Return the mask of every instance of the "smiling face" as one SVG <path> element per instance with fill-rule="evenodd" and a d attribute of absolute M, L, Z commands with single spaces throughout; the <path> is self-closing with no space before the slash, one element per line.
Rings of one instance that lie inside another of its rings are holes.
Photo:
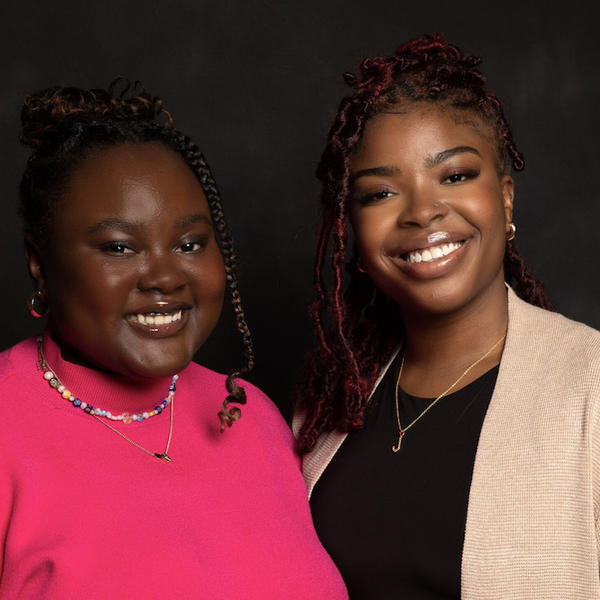
<path fill-rule="evenodd" d="M 399 304 L 403 313 L 447 314 L 504 292 L 503 260 L 508 224 L 512 217 L 513 181 L 508 174 L 500 174 L 497 146 L 488 127 L 474 119 L 466 121 L 463 114 L 422 103 L 410 105 L 406 111 L 378 114 L 367 123 L 363 137 L 352 159 L 352 199 L 351 218 L 361 259 L 375 285 Z"/>
<path fill-rule="evenodd" d="M 50 327 L 66 358 L 108 371 L 135 377 L 167 376 L 185 367 L 216 325 L 221 311 L 225 281 L 223 261 L 214 235 L 210 211 L 201 186 L 193 172 L 178 154 L 160 143 L 123 144 L 95 150 L 75 169 L 63 196 L 58 200 L 49 250 L 42 254 L 30 243 L 28 252 L 30 272 L 45 293 L 50 309 Z"/>

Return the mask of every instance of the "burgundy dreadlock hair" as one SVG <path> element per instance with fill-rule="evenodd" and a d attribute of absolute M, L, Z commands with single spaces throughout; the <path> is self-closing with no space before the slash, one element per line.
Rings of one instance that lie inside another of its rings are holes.
<path fill-rule="evenodd" d="M 464 55 L 458 47 L 449 43 L 438 33 L 414 39 L 400 46 L 393 56 L 366 58 L 360 63 L 358 75 L 345 74 L 345 80 L 355 91 L 342 100 L 317 171 L 322 187 L 321 203 L 323 215 L 314 273 L 316 297 L 311 309 L 318 344 L 308 360 L 305 381 L 296 395 L 296 407 L 305 411 L 305 419 L 298 438 L 298 448 L 303 454 L 311 450 L 322 432 L 334 430 L 347 431 L 363 426 L 370 390 L 398 343 L 398 332 L 403 330 L 403 322 L 395 303 L 377 289 L 369 279 L 357 275 L 355 252 L 346 270 L 348 238 L 347 215 L 350 192 L 351 156 L 361 139 L 366 122 L 376 114 L 407 103 L 429 102 L 465 112 L 479 120 L 493 132 L 497 146 L 500 174 L 513 167 L 517 171 L 524 169 L 524 159 L 515 144 L 498 96 L 487 90 L 485 76 L 476 68 L 481 59 Z M 505 279 L 524 300 L 544 308 L 552 308 L 541 284 L 531 276 L 513 241 L 508 241 L 504 261 Z M 326 259 L 330 253 L 333 278 L 333 289 L 327 289 L 325 273 Z M 350 281 L 345 286 L 344 273 L 347 269 Z"/>

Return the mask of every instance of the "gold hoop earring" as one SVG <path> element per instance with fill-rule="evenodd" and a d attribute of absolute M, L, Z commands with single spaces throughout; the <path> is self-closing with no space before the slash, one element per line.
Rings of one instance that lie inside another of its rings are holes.
<path fill-rule="evenodd" d="M 43 292 L 39 289 L 34 291 L 28 299 L 26 303 L 29 311 L 31 315 L 35 318 L 41 318 L 46 317 L 49 311 L 49 305 L 44 301 Z M 37 300 L 37 306 L 35 305 Z"/>
<path fill-rule="evenodd" d="M 507 239 L 507 241 L 512 241 L 516 236 L 516 227 L 514 223 L 510 222 L 508 225 L 509 229 L 506 233 Z"/>

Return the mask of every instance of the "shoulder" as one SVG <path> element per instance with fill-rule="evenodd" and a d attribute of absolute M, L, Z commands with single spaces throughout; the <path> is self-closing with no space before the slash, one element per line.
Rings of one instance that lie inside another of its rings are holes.
<path fill-rule="evenodd" d="M 543 374 L 545 378 L 564 385 L 568 382 L 600 391 L 600 332 L 582 323 L 570 319 L 560 314 L 542 309 L 517 298 L 513 292 L 509 289 L 509 325 L 504 355 L 510 363 L 515 373 Z"/>
<path fill-rule="evenodd" d="M 242 421 L 260 423 L 262 427 L 265 427 L 282 432 L 286 435 L 290 433 L 290 429 L 277 407 L 265 393 L 252 383 L 242 378 L 236 378 L 237 385 L 244 389 L 246 396 L 246 404 L 240 406 L 242 413 Z M 185 375 L 195 387 L 201 386 L 204 391 L 219 397 L 219 405 L 224 400 L 228 393 L 226 386 L 227 375 L 212 370 L 196 363 L 192 363 L 185 369 Z"/>
<path fill-rule="evenodd" d="M 509 290 L 509 334 L 518 329 L 522 334 L 523 340 L 531 343 L 549 345 L 553 347 L 555 352 L 576 352 L 581 355 L 600 356 L 600 331 L 592 328 L 583 323 L 572 320 L 559 313 L 546 310 L 532 305 L 517 297 L 512 290 Z"/>
<path fill-rule="evenodd" d="M 226 387 L 227 375 L 216 371 L 194 362 L 189 365 L 184 371 L 185 377 L 195 382 L 200 382 L 211 389 L 215 389 L 221 392 L 226 392 Z M 258 404 L 270 406 L 272 403 L 266 395 L 266 394 L 253 384 L 243 378 L 238 377 L 235 382 L 246 391 L 247 399 L 253 398 Z"/>
<path fill-rule="evenodd" d="M 5 350 L 0 353 L 0 382 L 12 377 L 20 375 L 25 371 L 34 371 L 36 367 L 37 355 L 37 347 L 35 338 L 28 338 Z"/>
<path fill-rule="evenodd" d="M 11 419 L 0 419 L 0 453 L 5 460 L 7 456 L 7 448 L 14 444 L 21 445 L 24 439 L 19 439 L 23 434 L 30 435 L 34 426 L 31 417 L 33 413 L 41 413 L 37 410 L 40 397 L 40 389 L 48 388 L 37 365 L 38 358 L 36 338 L 29 338 L 0 353 L 0 399 L 4 411 Z"/>

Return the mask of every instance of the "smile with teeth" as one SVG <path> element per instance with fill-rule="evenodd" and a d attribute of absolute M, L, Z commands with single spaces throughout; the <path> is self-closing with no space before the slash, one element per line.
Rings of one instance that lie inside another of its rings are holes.
<path fill-rule="evenodd" d="M 407 262 L 412 263 L 431 262 L 442 258 L 450 254 L 460 248 L 464 244 L 464 240 L 463 241 L 455 242 L 446 243 L 422 249 L 410 251 L 400 257 Z"/>
<path fill-rule="evenodd" d="M 173 323 L 181 320 L 183 311 L 181 308 L 175 311 L 167 313 L 154 312 L 133 314 L 127 315 L 126 320 L 139 323 L 143 325 L 164 325 Z"/>

